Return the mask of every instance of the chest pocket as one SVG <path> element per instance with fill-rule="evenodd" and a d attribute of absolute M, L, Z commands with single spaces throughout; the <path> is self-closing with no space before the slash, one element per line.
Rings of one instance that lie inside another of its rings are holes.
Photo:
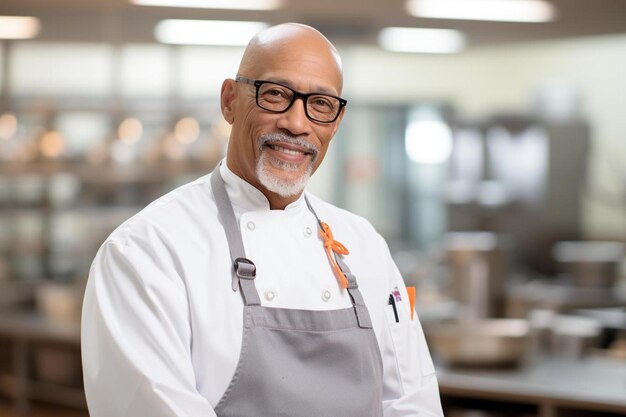
<path fill-rule="evenodd" d="M 402 287 L 399 300 L 395 297 L 395 312 L 393 303 L 388 304 L 385 308 L 386 323 L 388 327 L 397 363 L 397 371 L 400 384 L 404 392 L 415 390 L 422 386 L 424 378 L 433 374 L 435 370 L 426 343 L 423 330 L 415 313 L 412 320 L 407 292 Z M 417 366 L 420 372 L 414 372 Z"/>

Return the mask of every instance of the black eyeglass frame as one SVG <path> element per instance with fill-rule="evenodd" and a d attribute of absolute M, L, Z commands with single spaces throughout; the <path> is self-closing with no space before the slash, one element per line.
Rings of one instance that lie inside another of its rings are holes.
<path fill-rule="evenodd" d="M 266 80 L 256 80 L 237 75 L 235 79 L 236 82 L 240 82 L 254 86 L 256 90 L 256 103 L 259 108 L 274 113 L 283 113 L 287 112 L 298 98 L 302 99 L 306 116 L 314 122 L 327 124 L 335 122 L 341 113 L 341 111 L 347 104 L 347 100 L 340 97 L 328 94 L 318 93 L 301 93 L 286 85 L 274 81 Z M 260 105 L 259 102 L 259 95 L 260 87 L 265 83 L 275 84 L 290 90 L 293 94 L 291 102 L 285 109 L 280 111 L 269 109 Z M 307 101 L 310 96 L 324 96 L 331 97 L 339 101 L 339 107 L 335 116 L 332 120 L 324 121 L 326 120 L 320 120 L 310 116 L 307 107 Z"/>

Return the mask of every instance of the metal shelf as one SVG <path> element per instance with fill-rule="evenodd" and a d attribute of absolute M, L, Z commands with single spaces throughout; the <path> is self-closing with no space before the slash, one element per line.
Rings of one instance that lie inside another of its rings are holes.
<path fill-rule="evenodd" d="M 70 354 L 76 353 L 76 361 L 80 362 L 80 322 L 65 322 L 50 320 L 38 313 L 18 313 L 0 315 L 0 335 L 11 342 L 12 374 L 0 375 L 0 389 L 14 399 L 16 415 L 20 417 L 28 415 L 29 404 L 31 400 L 40 400 L 67 406 L 86 408 L 86 403 L 82 387 L 34 380 L 31 375 L 31 355 L 37 347 L 54 345 L 56 349 L 68 349 Z"/>

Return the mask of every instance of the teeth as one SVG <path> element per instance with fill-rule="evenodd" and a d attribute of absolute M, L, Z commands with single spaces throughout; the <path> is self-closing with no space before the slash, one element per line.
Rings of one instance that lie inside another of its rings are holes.
<path fill-rule="evenodd" d="M 304 153 L 302 152 L 293 150 L 270 144 L 269 147 L 274 150 L 277 151 L 288 154 L 289 155 L 299 155 Z"/>

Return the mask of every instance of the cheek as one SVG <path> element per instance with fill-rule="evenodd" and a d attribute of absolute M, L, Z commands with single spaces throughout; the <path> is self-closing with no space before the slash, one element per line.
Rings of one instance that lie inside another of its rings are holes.
<path fill-rule="evenodd" d="M 256 113 L 255 109 L 250 106 L 248 106 L 241 112 L 242 116 L 241 119 L 244 125 L 251 125 L 254 119 L 255 119 Z"/>
<path fill-rule="evenodd" d="M 325 154 L 332 140 L 333 136 L 333 129 L 329 126 L 328 128 L 324 127 L 316 131 L 316 135 L 321 146 L 320 154 Z"/>
<path fill-rule="evenodd" d="M 259 116 L 254 108 L 250 108 L 240 113 L 241 115 L 235 122 L 238 131 L 237 136 L 240 140 L 241 146 L 248 148 L 251 147 L 256 149 L 256 140 L 260 135 L 261 130 L 259 120 Z"/>
<path fill-rule="evenodd" d="M 317 137 L 319 141 L 320 146 L 320 150 L 317 158 L 314 165 L 315 170 L 320 166 L 327 152 L 333 137 L 332 132 L 332 128 L 327 130 L 321 130 L 317 132 Z"/>

